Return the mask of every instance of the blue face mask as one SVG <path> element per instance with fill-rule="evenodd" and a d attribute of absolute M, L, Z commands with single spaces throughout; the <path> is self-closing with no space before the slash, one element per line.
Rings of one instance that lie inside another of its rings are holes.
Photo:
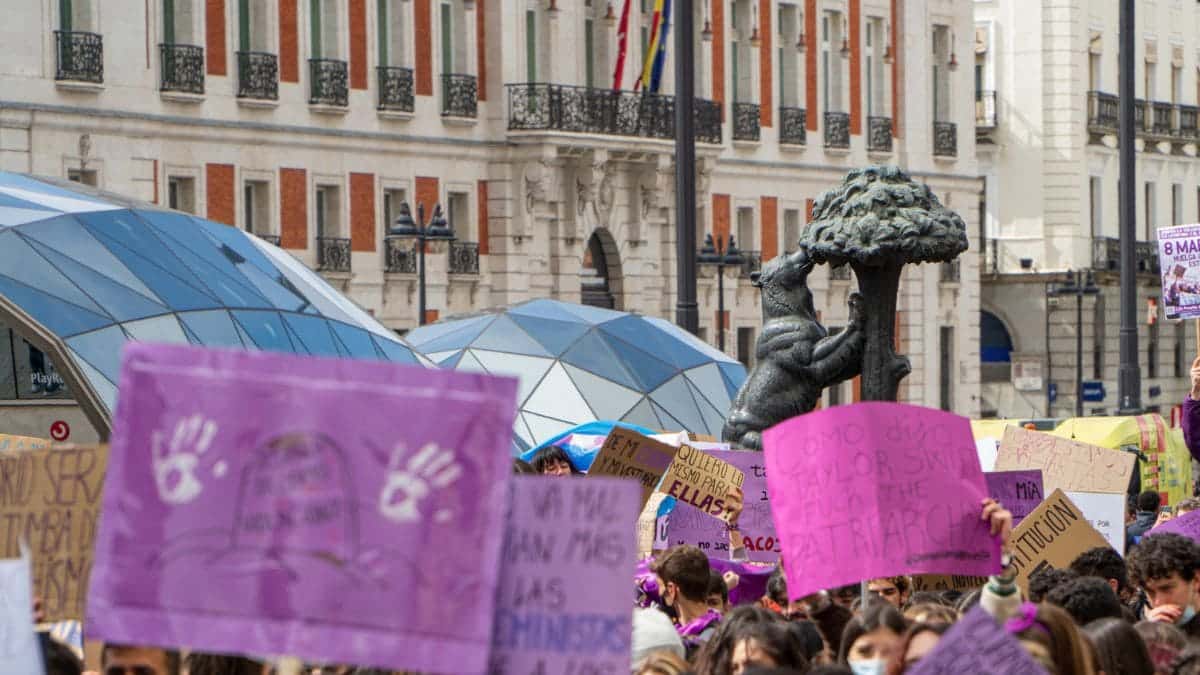
<path fill-rule="evenodd" d="M 872 660 L 849 662 L 848 664 L 851 670 L 854 675 L 883 675 L 886 671 L 886 661 L 879 659 L 872 659 Z"/>
<path fill-rule="evenodd" d="M 1183 626 L 1192 620 L 1196 615 L 1196 611 L 1190 604 L 1184 608 L 1183 612 L 1179 618 L 1175 623 L 1176 626 Z"/>

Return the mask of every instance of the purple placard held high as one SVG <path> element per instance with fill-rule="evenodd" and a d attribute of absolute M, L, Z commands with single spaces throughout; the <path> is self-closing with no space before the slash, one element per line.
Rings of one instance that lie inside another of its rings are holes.
<path fill-rule="evenodd" d="M 1200 225 L 1193 224 L 1158 228 L 1157 233 L 1162 281 L 1163 306 L 1166 319 L 1200 318 Z"/>
<path fill-rule="evenodd" d="M 960 675 L 968 673 L 994 675 L 1046 675 L 1045 669 L 1031 657 L 1014 636 L 1001 626 L 982 608 L 976 607 L 965 615 L 943 635 L 934 649 L 924 657 L 906 670 L 906 675 Z M 1027 604 L 1023 606 L 1023 613 L 1010 621 L 1031 627 L 1037 625 L 1027 613 L 1035 606 Z"/>
<path fill-rule="evenodd" d="M 1189 538 L 1200 543 L 1200 511 L 1192 511 L 1174 517 L 1149 531 L 1146 536 L 1167 533 L 1178 534 Z"/>
<path fill-rule="evenodd" d="M 485 673 L 510 471 L 509 447 L 515 407 L 516 380 L 379 362 L 327 359 L 133 343 L 126 348 L 88 604 L 86 630 L 94 638 L 110 642 L 191 648 L 211 652 L 293 655 L 311 660 L 427 672 Z"/>
<path fill-rule="evenodd" d="M 632 604 L 630 600 L 637 555 L 634 528 L 640 509 L 642 489 L 637 481 L 612 478 L 565 479 L 561 477 L 526 476 L 515 478 L 496 603 L 490 675 L 541 673 L 627 673 L 630 669 Z"/>
<path fill-rule="evenodd" d="M 789 594 L 795 600 L 820 590 L 883 576 L 929 573 L 985 577 L 999 571 L 999 543 L 979 516 L 986 488 L 968 419 L 946 412 L 904 404 L 874 402 L 835 407 L 798 416 L 765 431 L 764 440 L 768 488 L 772 513 L 783 546 Z"/>
<path fill-rule="evenodd" d="M 1002 506 L 1013 514 L 1013 527 L 1017 525 L 1036 508 L 1044 499 L 1044 495 L 1042 473 L 1040 469 L 1031 470 L 988 472 L 984 474 L 989 496 L 1000 502 Z"/>
<path fill-rule="evenodd" d="M 743 485 L 744 509 L 739 522 L 739 527 L 749 559 L 754 562 L 777 562 L 781 549 L 769 507 L 764 456 L 759 452 L 710 450 L 705 452 L 732 465 L 744 473 L 745 481 Z M 678 502 L 667 518 L 667 538 L 670 545 L 689 544 L 697 546 L 714 557 L 728 557 L 729 538 L 724 522 L 686 503 Z"/>

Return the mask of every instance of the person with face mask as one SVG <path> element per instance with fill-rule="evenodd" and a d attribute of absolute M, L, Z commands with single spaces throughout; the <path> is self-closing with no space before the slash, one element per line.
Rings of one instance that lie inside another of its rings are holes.
<path fill-rule="evenodd" d="M 847 625 L 841 640 L 841 650 L 838 656 L 838 662 L 847 666 L 856 675 L 885 675 L 888 665 L 899 649 L 907 624 L 902 614 L 891 604 L 880 599 L 868 602 L 865 610 Z"/>
<path fill-rule="evenodd" d="M 655 576 L 661 606 L 673 620 L 688 652 L 689 657 L 715 633 L 722 614 L 708 606 L 707 599 L 711 569 L 706 555 L 696 546 L 682 545 L 669 549 L 655 559 L 651 566 L 651 571 Z"/>
<path fill-rule="evenodd" d="M 1200 579 L 1196 573 L 1200 563 L 1200 545 L 1186 537 L 1174 534 L 1157 534 L 1145 537 L 1129 555 L 1128 562 L 1131 579 L 1142 588 L 1149 605 L 1143 611 L 1143 618 L 1150 621 L 1174 624 L 1190 638 L 1200 638 L 1200 620 L 1196 619 L 1197 609 L 1200 604 Z"/>

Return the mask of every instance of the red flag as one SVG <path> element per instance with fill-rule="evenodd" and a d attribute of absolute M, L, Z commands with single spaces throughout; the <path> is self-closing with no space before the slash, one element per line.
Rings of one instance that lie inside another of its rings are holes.
<path fill-rule="evenodd" d="M 627 43 L 631 0 L 625 0 L 618 29 L 618 52 L 614 70 L 613 89 L 618 91 L 621 87 L 621 83 L 627 48 Z"/>

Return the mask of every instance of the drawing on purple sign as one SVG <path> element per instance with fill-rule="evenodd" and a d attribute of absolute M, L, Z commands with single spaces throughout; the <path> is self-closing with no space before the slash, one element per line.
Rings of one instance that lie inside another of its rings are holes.
<path fill-rule="evenodd" d="M 632 608 L 629 591 L 636 564 L 635 537 L 630 526 L 637 518 L 643 490 L 638 482 L 629 479 L 593 478 L 586 480 L 566 480 L 556 477 L 525 476 L 514 479 L 498 587 L 489 675 L 526 675 L 530 673 L 629 673 Z"/>
<path fill-rule="evenodd" d="M 485 672 L 509 474 L 507 451 L 515 408 L 515 380 L 381 363 L 137 344 L 126 350 L 88 605 L 87 631 L 106 641 L 167 646 L 186 644 L 206 652 L 287 653 L 308 659 L 394 669 L 446 671 L 469 673 Z M 445 603 L 445 596 L 473 598 L 474 613 L 456 612 Z"/>
<path fill-rule="evenodd" d="M 777 536 L 769 505 L 764 457 L 761 452 L 713 450 L 707 452 L 744 472 L 745 480 L 743 487 L 744 509 L 738 524 L 749 559 L 754 562 L 777 562 L 782 548 Z M 714 556 L 728 556 L 729 538 L 725 523 L 686 503 L 678 502 L 666 519 L 668 545 L 691 544 Z"/>
<path fill-rule="evenodd" d="M 1157 229 L 1164 312 L 1167 319 L 1200 318 L 1200 225 L 1193 224 Z"/>
<path fill-rule="evenodd" d="M 1044 499 L 1042 473 L 1040 469 L 1029 470 L 990 472 L 984 474 L 989 496 L 998 501 L 1013 514 L 1013 527 L 1017 525 L 1036 508 Z"/>
<path fill-rule="evenodd" d="M 993 675 L 1046 675 L 1045 669 L 1033 659 L 1017 639 L 1001 626 L 983 609 L 977 607 L 965 615 L 943 635 L 934 649 L 905 672 L 909 675 L 962 675 L 966 673 Z M 1025 621 L 1034 626 L 1025 614 L 1013 621 Z M 1026 603 L 1023 609 L 1035 607 Z"/>
<path fill-rule="evenodd" d="M 776 529 L 782 540 L 790 598 L 798 599 L 816 591 L 883 576 L 930 573 L 985 577 L 999 571 L 999 543 L 979 516 L 986 488 L 968 419 L 946 412 L 896 403 L 860 403 L 801 414 L 764 432 L 768 492 Z"/>

